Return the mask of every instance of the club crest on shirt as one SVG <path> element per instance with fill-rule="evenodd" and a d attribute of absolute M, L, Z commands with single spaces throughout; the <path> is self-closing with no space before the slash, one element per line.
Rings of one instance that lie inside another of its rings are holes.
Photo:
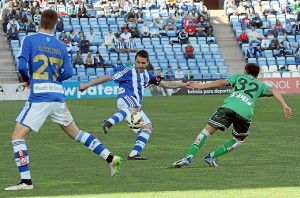
<path fill-rule="evenodd" d="M 50 39 L 48 36 L 46 39 L 49 43 Z"/>

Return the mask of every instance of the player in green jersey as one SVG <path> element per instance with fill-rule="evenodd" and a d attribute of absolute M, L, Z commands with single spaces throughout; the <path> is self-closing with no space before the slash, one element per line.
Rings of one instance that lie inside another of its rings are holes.
<path fill-rule="evenodd" d="M 225 80 L 219 80 L 206 84 L 200 84 L 196 82 L 191 83 L 187 88 L 194 89 L 202 89 L 215 88 L 227 86 L 233 86 L 230 94 L 224 101 L 223 105 L 219 107 L 216 111 L 210 118 L 204 129 L 199 134 L 196 139 L 189 148 L 187 156 L 177 161 L 173 165 L 173 167 L 178 168 L 189 165 L 191 162 L 193 157 L 204 144 L 208 137 L 214 133 L 219 129 L 223 131 L 227 130 L 232 123 L 233 125 L 232 134 L 234 137 L 206 156 L 205 161 L 212 167 L 216 167 L 218 166 L 215 159 L 220 156 L 228 153 L 232 151 L 242 144 L 247 136 L 248 136 L 252 118 L 254 105 L 259 97 L 268 96 L 273 96 L 280 104 L 283 109 L 286 118 L 290 118 L 292 114 L 291 108 L 286 103 L 284 99 L 279 92 L 273 89 L 265 83 L 260 82 L 256 79 L 259 75 L 260 67 L 256 64 L 250 63 L 245 66 L 244 74 L 240 74 L 234 75 Z"/>

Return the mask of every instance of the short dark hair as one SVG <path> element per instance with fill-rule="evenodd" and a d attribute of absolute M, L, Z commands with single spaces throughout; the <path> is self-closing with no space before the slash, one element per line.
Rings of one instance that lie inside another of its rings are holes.
<path fill-rule="evenodd" d="M 252 76 L 256 78 L 258 77 L 260 70 L 260 68 L 257 64 L 253 63 L 249 63 L 245 66 L 245 70 L 247 74 Z"/>
<path fill-rule="evenodd" d="M 40 24 L 41 28 L 48 30 L 50 30 L 54 29 L 56 24 L 57 24 L 58 20 L 58 16 L 57 12 L 51 9 L 46 9 L 48 10 L 44 10 L 41 15 L 41 19 Z"/>
<path fill-rule="evenodd" d="M 147 51 L 145 50 L 142 50 L 138 51 L 135 57 L 135 61 L 139 55 L 141 57 L 143 58 L 146 58 L 148 63 L 149 61 L 150 63 L 149 59 L 149 55 Z"/>

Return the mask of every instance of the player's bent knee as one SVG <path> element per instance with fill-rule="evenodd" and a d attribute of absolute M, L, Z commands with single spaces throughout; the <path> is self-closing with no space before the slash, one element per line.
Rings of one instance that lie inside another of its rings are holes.
<path fill-rule="evenodd" d="M 153 132 L 153 127 L 151 123 L 145 125 L 140 129 L 147 129 L 152 132 L 151 133 Z"/>

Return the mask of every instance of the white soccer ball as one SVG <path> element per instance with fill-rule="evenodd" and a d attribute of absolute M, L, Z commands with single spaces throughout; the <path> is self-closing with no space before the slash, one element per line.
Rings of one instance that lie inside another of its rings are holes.
<path fill-rule="evenodd" d="M 139 112 L 133 112 L 127 116 L 126 121 L 127 125 L 131 128 L 136 129 L 141 128 L 144 124 L 144 120 L 142 114 Z"/>

